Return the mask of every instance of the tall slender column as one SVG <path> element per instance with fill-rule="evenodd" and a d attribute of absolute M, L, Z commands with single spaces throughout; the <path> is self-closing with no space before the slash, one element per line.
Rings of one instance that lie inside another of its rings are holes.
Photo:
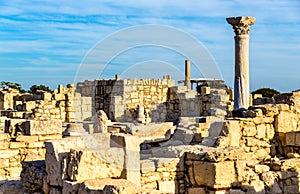
<path fill-rule="evenodd" d="M 254 24 L 255 18 L 251 17 L 244 16 L 242 17 L 236 17 L 226 18 L 227 22 L 232 25 L 236 36 L 234 37 L 235 41 L 235 66 L 234 89 L 234 109 L 244 108 L 248 109 L 249 105 L 250 96 L 249 92 L 250 88 L 249 71 L 249 40 L 250 26 Z"/>
<path fill-rule="evenodd" d="M 187 86 L 187 89 L 191 89 L 190 74 L 190 62 L 189 60 L 185 60 L 185 86 Z"/>

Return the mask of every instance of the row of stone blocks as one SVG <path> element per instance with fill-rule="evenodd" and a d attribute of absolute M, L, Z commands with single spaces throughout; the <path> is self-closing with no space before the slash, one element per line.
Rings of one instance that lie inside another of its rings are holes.
<path fill-rule="evenodd" d="M 62 123 L 60 120 L 54 121 L 29 121 L 17 119 L 12 119 L 5 122 L 8 126 L 5 128 L 11 129 L 13 124 L 19 124 L 25 126 L 26 130 L 21 133 L 16 134 L 16 136 L 12 136 L 12 134 L 8 133 L 0 132 L 0 181 L 7 180 L 11 180 L 19 177 L 22 169 L 22 162 L 27 161 L 40 160 L 45 158 L 46 149 L 45 148 L 44 142 L 48 140 L 57 139 L 61 138 L 62 129 Z"/>

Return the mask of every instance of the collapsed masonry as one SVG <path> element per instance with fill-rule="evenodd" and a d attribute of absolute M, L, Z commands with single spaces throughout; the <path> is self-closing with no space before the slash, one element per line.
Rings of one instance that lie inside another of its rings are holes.
<path fill-rule="evenodd" d="M 255 99 L 248 109 L 248 72 L 248 62 L 239 60 L 247 57 L 249 27 L 255 20 L 250 17 L 229 18 L 236 32 L 236 41 L 239 51 L 236 56 L 237 94 L 235 100 L 238 106 L 244 108 L 232 112 L 233 92 L 225 87 L 218 88 L 202 87 L 200 93 L 190 89 L 190 76 L 187 72 L 184 86 L 176 86 L 169 76 L 164 76 L 163 80 L 133 79 L 120 80 L 118 75 L 115 80 L 97 80 L 78 83 L 76 88 L 69 84 L 66 89 L 61 86 L 52 93 L 40 92 L 35 95 L 21 94 L 13 90 L 0 90 L 0 107 L 1 111 L 0 126 L 0 193 L 8 194 L 17 193 L 73 194 L 132 193 L 164 193 L 211 194 L 282 193 L 287 194 L 300 192 L 299 184 L 300 158 L 299 152 L 300 140 L 300 92 L 295 92 L 276 95 L 273 99 Z M 189 71 L 188 60 L 186 66 Z"/>
<path fill-rule="evenodd" d="M 10 193 L 18 187 L 17 193 L 26 192 L 55 193 L 183 193 L 299 193 L 298 172 L 300 168 L 299 148 L 300 142 L 299 116 L 300 108 L 300 92 L 282 94 L 275 96 L 272 104 L 255 105 L 242 112 L 239 118 L 212 114 L 218 112 L 214 103 L 209 106 L 203 102 L 210 102 L 214 100 L 219 107 L 221 101 L 224 105 L 233 104 L 225 90 L 205 88 L 207 94 L 198 94 L 181 86 L 173 86 L 177 91 L 177 96 L 181 96 L 190 103 L 183 103 L 178 98 L 181 114 L 178 121 L 170 119 L 170 122 L 150 122 L 146 123 L 108 120 L 104 112 L 96 114 L 99 121 L 96 126 L 91 120 L 72 123 L 62 119 L 40 118 L 10 118 L 2 116 L 1 121 L 2 130 L 1 135 L 0 158 L 1 162 L 0 171 L 1 180 L 6 180 L 0 188 L 2 193 Z M 199 111 L 196 115 L 186 115 L 189 111 L 184 110 L 184 104 L 194 103 L 196 98 L 197 105 L 193 109 Z M 168 99 L 173 99 L 167 96 L 165 102 L 156 103 L 156 108 L 168 103 Z M 137 100 L 129 95 L 132 103 L 140 104 L 142 99 Z M 154 111 L 145 105 L 145 116 L 149 109 L 152 116 Z M 98 83 L 111 82 L 111 80 L 97 80 Z M 137 115 L 132 114 L 129 119 L 135 120 Z M 53 102 L 56 93 L 54 92 L 50 98 Z M 17 179 L 21 175 L 21 181 L 7 181 Z M 215 111 L 208 112 L 206 106 Z M 78 94 L 74 94 L 75 98 L 67 98 L 75 100 Z M 64 101 L 70 104 L 75 104 L 68 100 Z M 200 113 L 211 114 L 206 117 Z M 167 95 L 175 94 L 167 91 Z M 134 90 L 128 90 L 131 95 Z M 165 113 L 164 118 L 168 113 L 168 108 Z M 137 83 L 144 83 L 142 79 Z M 116 115 L 111 112 L 107 115 Z M 179 88 L 184 88 L 184 92 Z M 100 131 L 98 126 L 102 126 Z M 93 99 L 82 95 L 86 98 Z"/>

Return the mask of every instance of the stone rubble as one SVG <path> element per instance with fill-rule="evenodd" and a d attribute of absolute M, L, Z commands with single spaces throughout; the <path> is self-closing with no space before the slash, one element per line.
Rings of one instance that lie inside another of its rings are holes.
<path fill-rule="evenodd" d="M 175 86 L 175 82 L 168 74 L 161 79 L 129 79 L 121 80 L 117 74 L 116 79 L 78 82 L 76 88 L 71 83 L 64 87 L 60 85 L 52 93 L 39 91 L 35 94 L 22 94 L 12 89 L 0 89 L 0 194 L 113 194 L 153 193 L 204 194 L 250 194 L 254 193 L 267 194 L 282 194 L 300 193 L 300 91 L 278 94 L 271 98 L 263 98 L 259 95 L 253 95 L 253 99 L 249 98 L 248 80 L 244 80 L 247 85 L 239 88 L 243 95 L 233 98 L 234 92 L 223 83 L 212 81 L 210 86 L 203 85 L 195 91 L 191 89 L 190 68 L 187 59 L 185 86 Z M 237 36 L 236 42 L 247 46 L 249 27 L 255 20 L 251 17 L 228 18 L 229 23 L 233 26 Z M 238 50 L 238 56 L 248 57 L 246 51 Z M 249 76 L 248 71 L 243 71 L 245 78 Z M 248 67 L 248 62 L 244 61 L 242 66 Z M 233 99 L 237 108 L 233 109 Z M 242 62 L 237 60 L 237 65 Z"/>

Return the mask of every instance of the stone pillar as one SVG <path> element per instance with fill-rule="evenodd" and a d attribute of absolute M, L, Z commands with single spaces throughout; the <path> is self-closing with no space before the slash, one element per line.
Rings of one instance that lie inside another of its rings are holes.
<path fill-rule="evenodd" d="M 138 104 L 137 113 L 137 121 L 141 123 L 145 123 L 145 112 L 144 114 L 145 111 L 143 106 L 139 105 Z"/>
<path fill-rule="evenodd" d="M 255 18 L 253 17 L 248 17 L 245 16 L 241 17 L 236 17 L 226 18 L 228 23 L 233 26 L 234 31 L 236 35 L 235 38 L 235 66 L 234 89 L 234 109 L 245 108 L 247 109 L 249 106 L 250 95 L 249 94 L 250 87 L 249 74 L 249 41 L 250 25 L 254 24 Z"/>
<path fill-rule="evenodd" d="M 190 74 L 190 62 L 189 60 L 185 60 L 185 86 L 187 86 L 187 89 L 191 89 Z"/>

